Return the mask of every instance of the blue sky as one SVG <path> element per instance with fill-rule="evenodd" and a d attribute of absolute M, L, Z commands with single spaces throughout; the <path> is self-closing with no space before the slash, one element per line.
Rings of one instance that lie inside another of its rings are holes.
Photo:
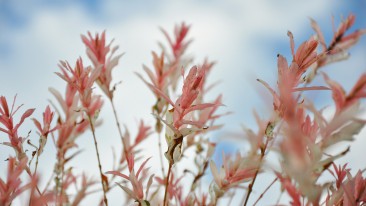
<path fill-rule="evenodd" d="M 210 99 L 223 92 L 225 109 L 235 113 L 224 118 L 225 129 L 209 136 L 224 139 L 228 132 L 240 131 L 240 124 L 253 125 L 252 108 L 265 112 L 271 99 L 261 96 L 268 96 L 265 89 L 254 80 L 259 77 L 274 85 L 276 80 L 276 54 L 280 53 L 289 57 L 289 43 L 286 30 L 292 30 L 297 46 L 313 34 L 309 22 L 309 17 L 318 21 L 329 43 L 332 35 L 331 19 L 333 14 L 337 26 L 342 15 L 346 16 L 351 12 L 357 15 L 355 28 L 366 28 L 366 0 L 340 1 L 325 0 L 321 1 L 247 1 L 236 0 L 230 1 L 211 1 L 207 0 L 197 1 L 130 1 L 96 0 L 88 1 L 58 0 L 54 1 L 48 0 L 31 1 L 21 0 L 0 0 L 0 81 L 2 85 L 0 93 L 10 99 L 18 93 L 18 103 L 25 103 L 25 108 L 38 107 L 35 117 L 40 117 L 42 109 L 49 103 L 46 99 L 52 99 L 47 87 L 51 86 L 61 90 L 65 84 L 53 73 L 58 71 L 57 64 L 59 60 L 67 60 L 73 63 L 79 56 L 86 57 L 85 49 L 80 40 L 80 34 L 85 34 L 88 30 L 92 32 L 107 30 L 107 39 L 115 38 L 115 44 L 120 46 L 120 52 L 126 52 L 115 72 L 115 80 L 123 82 L 116 94 L 117 103 L 122 122 L 128 126 L 133 134 L 139 118 L 146 119 L 151 125 L 154 121 L 150 114 L 150 108 L 153 103 L 153 96 L 133 73 L 142 71 L 141 64 L 151 65 L 151 50 L 158 50 L 157 41 L 164 41 L 163 36 L 158 29 L 159 25 L 171 32 L 175 23 L 185 21 L 193 26 L 190 36 L 195 39 L 188 52 L 196 57 L 197 62 L 201 62 L 205 57 L 218 62 L 212 73 L 212 82 L 221 79 L 222 83 L 212 92 Z M 345 84 L 349 89 L 360 73 L 366 71 L 366 37 L 351 51 L 351 57 L 349 61 L 325 68 L 331 77 L 339 80 L 350 79 Z M 103 136 L 102 147 L 102 154 L 106 154 L 105 161 L 107 166 L 111 164 L 110 149 L 114 142 L 114 125 L 107 121 L 113 118 L 108 104 L 101 115 L 106 124 L 97 131 Z M 87 135 L 81 138 L 81 148 L 92 148 Z M 94 170 L 94 167 L 80 161 L 77 168 Z M 79 159 L 94 155 L 92 150 L 86 149 Z M 233 151 L 233 147 L 225 145 L 218 150 Z M 326 104 L 320 94 L 316 100 L 319 104 Z M 6 159 L 8 151 L 0 152 L 0 159 Z M 45 159 L 49 165 L 53 165 L 52 160 Z M 147 152 L 154 153 L 152 149 L 146 147 Z M 52 154 L 52 144 L 47 148 Z M 4 168 L 4 164 L 0 161 L 0 168 Z M 118 192 L 111 196 L 118 197 Z M 265 95 L 258 95 L 262 91 Z M 356 148 L 355 152 L 362 150 Z"/>

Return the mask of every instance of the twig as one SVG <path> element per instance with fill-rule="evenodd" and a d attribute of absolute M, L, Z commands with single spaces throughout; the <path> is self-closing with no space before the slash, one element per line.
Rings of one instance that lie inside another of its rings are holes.
<path fill-rule="evenodd" d="M 37 151 L 37 155 L 36 160 L 34 173 L 32 174 L 36 174 L 38 168 L 39 158 L 39 151 Z"/>
<path fill-rule="evenodd" d="M 233 191 L 230 195 L 230 199 L 229 200 L 228 205 L 231 205 L 231 203 L 235 195 L 235 194 Z"/>
<path fill-rule="evenodd" d="M 120 124 L 119 122 L 117 113 L 115 107 L 114 103 L 112 99 L 110 99 L 110 100 L 112 107 L 116 123 L 120 137 L 122 142 L 124 154 L 125 154 L 125 158 L 127 158 L 128 154 L 127 156 L 127 150 L 124 138 L 122 133 Z"/>
<path fill-rule="evenodd" d="M 42 195 L 42 194 L 37 184 L 35 186 L 36 190 L 41 197 Z M 26 170 L 26 171 L 28 175 L 29 175 L 32 179 L 34 175 L 32 175 L 29 168 Z M 32 193 L 30 196 L 29 206 L 31 203 Z M 48 206 L 47 203 L 46 206 Z"/>
<path fill-rule="evenodd" d="M 54 182 L 55 180 L 55 193 L 56 199 L 55 197 L 56 204 L 54 205 L 61 205 L 60 199 L 59 198 L 63 192 L 63 185 L 62 181 L 63 181 L 62 177 L 63 177 L 61 173 L 63 173 L 64 168 L 64 164 L 62 160 L 64 159 L 64 155 L 62 149 L 63 148 L 58 148 L 57 155 L 57 160 L 54 171 L 55 175 Z M 60 196 L 59 194 L 60 192 Z"/>
<path fill-rule="evenodd" d="M 163 159 L 163 154 L 161 140 L 161 132 L 159 132 L 158 134 L 158 138 L 159 154 L 160 159 L 162 174 L 162 176 L 164 179 L 165 171 Z"/>
<path fill-rule="evenodd" d="M 89 114 L 88 113 L 88 117 L 92 132 L 94 141 L 95 148 L 97 156 L 98 164 L 101 179 L 102 189 L 103 187 L 103 192 L 104 202 L 106 206 L 108 206 L 108 201 L 106 196 L 107 184 L 104 183 L 105 179 L 104 181 L 105 178 L 102 172 L 102 168 L 100 159 L 98 147 L 95 133 L 95 129 L 91 118 Z"/>
<path fill-rule="evenodd" d="M 244 202 L 244 206 L 246 206 L 248 202 L 250 195 L 252 191 L 253 186 L 258 175 L 259 170 L 261 166 L 262 161 L 265 155 L 266 150 L 269 142 L 269 138 L 267 136 L 266 141 L 266 142 L 263 148 L 261 148 L 261 153 L 259 166 L 255 173 L 254 177 L 248 187 L 248 191 Z"/>
<path fill-rule="evenodd" d="M 204 176 L 205 172 L 208 167 L 208 162 L 210 161 L 206 160 L 203 166 L 202 172 L 201 170 L 196 176 L 195 174 L 195 176 L 191 186 L 191 190 L 189 190 L 193 192 L 194 190 L 194 185 Z"/>
<path fill-rule="evenodd" d="M 166 185 L 165 189 L 164 198 L 163 206 L 168 206 L 167 198 L 168 194 L 167 196 L 168 191 L 170 176 L 172 165 L 173 164 L 169 163 L 168 173 L 167 174 L 166 181 Z"/>
<path fill-rule="evenodd" d="M 279 203 L 281 199 L 284 192 L 282 190 L 279 196 L 275 205 L 279 205 Z"/>
<path fill-rule="evenodd" d="M 61 178 L 59 179 L 60 181 L 60 189 L 61 187 L 60 194 L 61 199 L 60 202 L 61 200 L 60 205 L 62 206 L 62 202 L 64 191 L 63 185 L 64 175 L 65 174 L 64 169 L 65 166 L 64 163 L 65 165 L 64 161 L 61 162 L 62 166 L 61 173 Z"/>
<path fill-rule="evenodd" d="M 42 143 L 39 143 L 39 147 L 37 149 L 37 153 L 35 167 L 33 174 L 34 175 L 36 175 L 38 167 L 39 159 L 39 149 L 41 145 L 40 144 Z M 37 183 L 36 184 L 36 189 L 40 196 L 41 194 L 42 196 L 42 194 L 39 189 Z M 29 204 L 30 206 L 31 204 L 33 194 L 31 192 Z"/>
<path fill-rule="evenodd" d="M 47 182 L 45 187 L 42 193 L 40 194 L 43 195 L 44 194 L 51 183 L 53 178 L 53 172 L 50 178 Z"/>
<path fill-rule="evenodd" d="M 278 177 L 276 177 L 264 191 L 258 198 L 254 204 L 252 205 L 255 206 L 264 195 L 272 186 L 278 179 Z"/>

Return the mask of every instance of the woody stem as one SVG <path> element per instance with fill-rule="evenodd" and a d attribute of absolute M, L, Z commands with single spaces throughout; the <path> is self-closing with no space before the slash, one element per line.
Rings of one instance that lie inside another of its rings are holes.
<path fill-rule="evenodd" d="M 88 117 L 90 125 L 91 128 L 94 141 L 95 148 L 98 162 L 98 166 L 100 174 L 102 187 L 103 191 L 103 196 L 105 205 L 108 206 L 108 201 L 106 196 L 107 184 L 105 182 L 105 177 L 102 172 L 102 168 L 100 158 L 97 142 L 96 138 L 94 125 L 91 118 L 89 114 L 88 113 Z"/>
<path fill-rule="evenodd" d="M 42 195 L 42 194 L 37 184 L 36 183 L 35 188 L 36 190 L 41 197 Z M 32 178 L 36 175 L 36 170 L 33 175 L 31 174 L 30 170 L 31 169 L 27 170 L 28 175 Z M 31 202 L 33 194 L 31 192 L 30 198 L 29 205 L 31 205 Z M 48 204 L 45 205 L 48 206 Z M 37 160 L 38 162 L 38 157 Z"/>
<path fill-rule="evenodd" d="M 268 145 L 269 139 L 270 138 L 266 138 L 266 142 L 264 146 L 260 148 L 261 152 L 260 160 L 258 161 L 260 161 L 259 165 L 251 182 L 248 187 L 248 191 L 244 202 L 244 206 L 246 206 L 248 202 L 250 196 L 256 179 L 260 168 L 261 166 L 262 161 L 265 155 L 266 150 Z"/>
<path fill-rule="evenodd" d="M 172 165 L 173 164 L 169 163 L 168 173 L 167 174 L 165 186 L 164 200 L 163 205 L 166 206 L 168 205 L 167 198 L 168 194 L 168 190 L 170 178 L 170 176 Z"/>
<path fill-rule="evenodd" d="M 272 186 L 278 179 L 278 177 L 276 177 L 264 191 L 258 198 L 254 204 L 252 205 L 255 206 L 264 195 Z"/>
<path fill-rule="evenodd" d="M 161 166 L 162 173 L 163 177 L 165 173 L 164 174 L 165 169 L 164 169 L 163 154 L 161 140 L 161 132 L 158 133 L 158 138 L 159 154 Z"/>
<path fill-rule="evenodd" d="M 127 150 L 125 142 L 125 140 L 122 133 L 121 128 L 118 117 L 115 107 L 114 103 L 112 99 L 110 99 L 110 100 L 112 107 L 116 123 L 120 137 L 122 142 L 124 155 L 126 159 L 128 155 L 127 154 Z"/>

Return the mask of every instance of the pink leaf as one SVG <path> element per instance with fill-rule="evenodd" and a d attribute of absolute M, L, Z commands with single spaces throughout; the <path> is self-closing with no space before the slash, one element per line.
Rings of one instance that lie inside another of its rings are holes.
<path fill-rule="evenodd" d="M 32 113 L 36 110 L 34 109 L 28 109 L 22 116 L 20 122 L 15 126 L 14 130 L 17 130 L 22 123 L 23 123 L 25 119 L 32 115 Z"/>
<path fill-rule="evenodd" d="M 152 157 L 150 157 L 146 159 L 141 165 L 136 174 L 136 178 L 138 178 L 140 173 L 145 165 L 151 158 Z"/>
<path fill-rule="evenodd" d="M 118 176 L 127 179 L 125 180 L 130 180 L 130 178 L 128 176 L 121 173 L 117 171 L 110 171 L 106 172 L 106 174 L 110 174 Z"/>

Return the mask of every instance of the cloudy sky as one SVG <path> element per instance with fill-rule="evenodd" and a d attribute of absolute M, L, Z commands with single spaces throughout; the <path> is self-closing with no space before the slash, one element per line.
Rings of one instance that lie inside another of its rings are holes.
<path fill-rule="evenodd" d="M 197 1 L 190 0 L 182 1 L 128 1 L 98 0 L 41 0 L 37 1 L 15 0 L 0 0 L 0 79 L 1 85 L 0 94 L 12 99 L 14 95 L 18 95 L 17 104 L 25 103 L 24 108 L 38 108 L 34 117 L 40 117 L 42 111 L 52 98 L 47 89 L 51 86 L 63 91 L 64 83 L 53 72 L 58 71 L 57 64 L 59 60 L 67 60 L 73 63 L 79 56 L 86 57 L 85 49 L 80 39 L 80 34 L 84 34 L 88 31 L 95 32 L 106 30 L 108 40 L 115 39 L 115 44 L 120 46 L 120 52 L 126 52 L 114 74 L 114 78 L 122 83 L 116 94 L 117 108 L 122 122 L 135 134 L 137 122 L 142 118 L 152 125 L 154 121 L 150 114 L 150 108 L 154 102 L 152 94 L 133 72 L 142 72 L 142 63 L 151 66 L 151 50 L 158 51 L 157 42 L 165 40 L 158 28 L 162 27 L 171 32 L 175 24 L 184 21 L 192 26 L 190 36 L 195 40 L 188 51 L 200 63 L 205 57 L 218 62 L 211 75 L 211 82 L 222 81 L 211 93 L 213 98 L 220 93 L 224 94 L 225 111 L 233 111 L 233 114 L 224 118 L 225 128 L 219 132 L 211 134 L 213 138 L 225 140 L 227 133 L 240 130 L 240 124 L 252 126 L 254 122 L 251 114 L 253 109 L 263 111 L 263 118 L 272 99 L 258 94 L 267 92 L 254 80 L 260 77 L 274 86 L 276 79 L 276 55 L 280 53 L 290 58 L 287 31 L 292 31 L 297 45 L 313 34 L 309 24 L 309 16 L 318 22 L 326 35 L 326 41 L 330 41 L 332 34 L 332 15 L 337 25 L 342 16 L 346 17 L 351 12 L 356 14 L 356 28 L 366 28 L 366 0 L 354 1 L 315 0 L 307 1 L 271 1 L 267 0 L 257 1 L 238 0 L 234 1 L 211 1 L 207 0 Z M 356 48 L 351 49 L 351 59 L 346 62 L 324 68 L 333 79 L 345 81 L 345 87 L 349 89 L 360 73 L 366 71 L 366 40 L 364 37 Z M 117 134 L 108 103 L 100 116 L 104 119 L 104 125 L 97 130 L 102 156 L 106 170 L 112 163 L 111 147 L 115 144 Z M 76 161 L 75 169 L 96 171 L 96 165 L 83 160 L 95 154 L 90 136 L 86 135 L 78 140 L 80 148 L 85 150 Z M 50 155 L 40 160 L 45 162 L 41 168 L 42 174 L 49 175 L 53 166 L 53 144 L 48 144 L 47 149 Z M 366 162 L 356 158 L 363 150 L 356 146 L 347 160 L 356 168 L 365 168 Z M 218 148 L 220 155 L 222 150 L 229 152 L 239 148 L 232 147 L 229 140 Z M 6 159 L 11 151 L 1 146 L 0 159 Z M 320 95 L 315 97 L 318 104 L 327 104 Z M 118 202 L 118 191 L 111 194 L 112 201 Z M 155 154 L 153 148 L 145 147 L 146 153 Z M 4 171 L 5 163 L 0 160 L 1 175 Z M 28 128 L 24 129 L 25 133 L 32 126 L 28 123 Z M 92 197 L 83 203 L 93 202 Z M 152 162 L 158 163 L 158 158 L 153 158 Z M 34 133 L 31 138 L 37 139 Z"/>

